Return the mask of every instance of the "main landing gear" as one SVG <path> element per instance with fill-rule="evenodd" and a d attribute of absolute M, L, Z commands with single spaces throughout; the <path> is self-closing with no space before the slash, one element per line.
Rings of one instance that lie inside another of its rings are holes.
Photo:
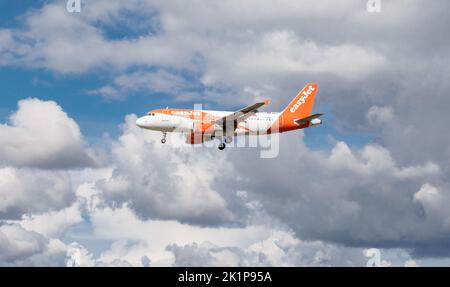
<path fill-rule="evenodd" d="M 224 150 L 226 146 L 226 144 L 228 144 L 232 142 L 233 138 L 230 136 L 223 138 L 222 139 L 218 147 L 219 150 Z"/>
<path fill-rule="evenodd" d="M 163 138 L 161 139 L 161 143 L 164 144 L 166 143 L 166 137 L 167 133 L 165 132 L 163 132 Z"/>

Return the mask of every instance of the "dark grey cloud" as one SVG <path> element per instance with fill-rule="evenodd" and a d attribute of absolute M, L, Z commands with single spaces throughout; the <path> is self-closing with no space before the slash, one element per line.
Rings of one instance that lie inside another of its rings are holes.
<path fill-rule="evenodd" d="M 20 169 L 8 167 L 6 168 L 0 168 L 0 196 L 2 200 L 0 203 L 0 219 L 19 219 L 25 214 L 43 213 L 54 210 L 59 210 L 70 205 L 75 199 L 75 197 L 69 174 L 63 171 L 56 172 L 28 169 Z"/>
<path fill-rule="evenodd" d="M 367 145 L 361 150 L 352 150 L 342 142 L 336 144 L 331 153 L 312 151 L 293 136 L 283 135 L 280 155 L 276 159 L 264 160 L 253 158 L 248 154 L 238 151 L 231 155 L 237 171 L 245 180 L 239 185 L 240 189 L 248 191 L 250 199 L 259 201 L 267 212 L 293 228 L 299 238 L 307 240 L 320 240 L 337 243 L 345 246 L 420 249 L 425 245 L 443 251 L 447 248 L 446 239 L 450 231 L 446 223 L 450 216 L 445 207 L 449 199 L 443 174 L 438 165 L 430 162 L 415 166 L 400 166 L 391 156 L 388 149 L 377 145 Z"/>
<path fill-rule="evenodd" d="M 0 226 L 0 266 L 63 266 L 66 254 L 64 249 L 59 249 L 57 244 L 50 244 L 48 239 L 36 232 L 26 230 L 17 224 L 4 224 Z"/>

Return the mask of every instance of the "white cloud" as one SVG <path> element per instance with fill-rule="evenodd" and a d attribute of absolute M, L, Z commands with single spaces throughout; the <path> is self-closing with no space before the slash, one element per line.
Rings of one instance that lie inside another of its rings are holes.
<path fill-rule="evenodd" d="M 83 221 L 80 208 L 79 203 L 76 203 L 72 205 L 63 209 L 42 214 L 30 214 L 24 215 L 20 222 L 21 226 L 28 230 L 37 232 L 49 238 L 61 238 L 68 228 Z"/>
<path fill-rule="evenodd" d="M 96 263 L 94 258 L 92 254 L 82 245 L 78 243 L 74 242 L 69 245 L 69 246 L 67 250 L 67 256 L 65 260 L 65 266 L 68 267 L 91 267 L 95 266 Z"/>
<path fill-rule="evenodd" d="M 141 216 L 148 218 L 176 219 L 186 222 L 194 222 L 207 224 L 213 222 L 226 222 L 233 219 L 233 215 L 228 209 L 227 203 L 224 198 L 215 188 L 215 180 L 230 169 L 229 164 L 221 160 L 225 155 L 213 155 L 209 153 L 204 153 L 199 149 L 188 147 L 170 148 L 160 144 L 161 135 L 140 129 L 135 124 L 136 116 L 127 116 L 122 135 L 112 145 L 112 151 L 115 167 L 111 178 L 98 183 L 98 188 L 102 190 L 105 198 L 117 202 L 129 202 L 134 210 Z M 220 162 L 220 169 L 215 165 Z"/>
<path fill-rule="evenodd" d="M 16 36 L 13 41 L 7 37 L 7 32 L 2 32 L 4 36 L 0 38 L 2 47 L 1 54 L 14 55 L 9 64 L 17 64 L 40 68 L 44 68 L 63 73 L 78 73 L 96 69 L 107 69 L 108 67 L 125 68 L 131 65 L 172 65 L 176 68 L 189 62 L 188 53 L 180 53 L 175 44 L 175 40 L 169 37 L 161 39 L 149 36 L 132 39 L 106 40 L 101 30 L 95 27 L 90 21 L 94 22 L 99 19 L 89 19 L 96 16 L 88 13 L 85 18 L 67 13 L 65 6 L 58 2 L 44 5 L 41 9 L 32 12 L 27 15 L 24 30 L 15 31 Z M 94 3 L 94 9 L 104 9 Z M 110 8 L 118 7 L 118 5 L 110 5 Z"/>
<path fill-rule="evenodd" d="M 126 90 L 145 90 L 150 91 L 172 93 L 176 93 L 181 90 L 182 90 L 188 86 L 187 81 L 183 77 L 177 76 L 173 74 L 163 70 L 159 70 L 154 72 L 137 72 L 127 75 L 123 75 L 115 79 L 114 83 L 119 87 Z"/>
<path fill-rule="evenodd" d="M 391 123 L 394 118 L 394 112 L 392 107 L 390 106 L 380 107 L 376 106 L 372 106 L 368 111 L 367 115 L 367 119 L 368 119 L 370 124 L 374 125 L 381 124 L 387 124 Z"/>
<path fill-rule="evenodd" d="M 22 169 L 8 168 L 0 168 L 0 218 L 12 219 L 17 218 L 26 213 L 39 213 L 46 212 L 50 210 L 58 210 L 67 206 L 74 200 L 70 178 L 66 172 L 53 172 L 34 170 Z"/>
<path fill-rule="evenodd" d="M 409 259 L 411 260 L 407 260 L 404 264 L 404 267 L 419 267 L 419 265 L 415 260 Z"/>
<path fill-rule="evenodd" d="M 440 167 L 435 163 L 431 162 L 418 166 L 399 167 L 395 161 L 391 156 L 388 150 L 382 146 L 370 144 L 365 146 L 355 155 L 347 145 L 345 142 L 338 142 L 332 150 L 329 158 L 331 167 L 339 169 L 345 168 L 350 170 L 355 174 L 361 174 L 373 177 L 377 174 L 385 174 L 389 173 L 395 177 L 400 179 L 405 178 L 425 178 L 428 176 L 435 176 L 440 174 Z"/>
<path fill-rule="evenodd" d="M 19 101 L 18 109 L 14 114 L 10 116 L 10 123 L 0 125 L 0 159 L 3 165 L 8 165 L 47 168 L 67 168 L 88 166 L 94 164 L 93 153 L 86 146 L 79 128 L 76 122 L 72 119 L 53 101 L 42 101 L 38 99 L 27 99 Z"/>
<path fill-rule="evenodd" d="M 30 255 L 38 252 L 43 249 L 46 243 L 43 237 L 36 233 L 28 232 L 19 226 L 17 225 L 2 225 L 0 231 L 1 238 L 2 244 L 0 244 L 2 251 L 0 252 L 2 261 L 10 260 L 14 257 L 30 256 Z"/>
<path fill-rule="evenodd" d="M 382 244 L 383 240 L 407 236 L 416 240 L 409 230 L 421 228 L 415 224 L 414 213 L 395 214 L 400 205 L 407 213 L 419 201 L 427 210 L 442 210 L 433 199 L 436 192 L 434 187 L 426 186 L 414 195 L 407 196 L 405 191 L 393 189 L 407 181 L 420 182 L 425 179 L 439 178 L 440 167 L 432 163 L 414 167 L 401 167 L 390 156 L 387 150 L 379 146 L 369 145 L 355 152 L 342 142 L 338 142 L 330 153 L 309 150 L 301 141 L 294 145 L 290 141 L 290 149 L 283 149 L 280 157 L 262 166 L 259 159 L 248 160 L 253 156 L 251 151 L 232 150 L 218 154 L 216 150 L 183 148 L 159 145 L 159 135 L 137 129 L 134 124 L 136 117 L 128 116 L 123 127 L 123 134 L 112 145 L 112 171 L 108 168 L 94 173 L 86 171 L 69 173 L 77 185 L 77 202 L 40 215 L 32 213 L 17 221 L 26 231 L 19 234 L 25 237 L 29 233 L 37 238 L 19 262 L 10 255 L 3 264 L 51 264 L 44 260 L 57 258 L 58 265 L 68 263 L 67 255 L 70 251 L 81 258 L 81 266 L 127 265 L 142 266 L 149 263 L 153 266 L 182 265 L 276 266 L 321 265 L 364 266 L 366 258 L 362 256 L 360 248 L 341 247 L 324 241 L 336 241 L 335 233 L 350 232 L 340 243 L 358 240 L 371 240 L 365 244 Z M 92 225 L 91 239 L 113 241 L 111 247 L 95 257 L 87 248 L 76 242 L 68 246 L 58 241 L 71 228 L 81 222 L 81 210 L 87 214 Z M 162 172 L 178 176 L 179 182 L 166 185 L 161 190 L 162 178 L 171 183 Z M 295 171 L 295 175 L 279 173 L 278 164 L 284 164 L 288 170 Z M 433 222 L 446 222 L 441 213 L 434 213 Z M 208 163 L 221 161 L 221 173 L 217 172 L 217 167 L 214 163 L 207 169 Z M 386 207 L 386 202 L 396 200 L 392 210 Z M 159 165 L 169 167 L 171 172 L 154 168 Z M 227 181 L 238 172 L 239 181 Z M 273 184 L 278 184 L 276 195 L 271 192 Z M 239 226 L 223 226 L 224 221 Z M 320 177 L 320 182 L 305 180 Z M 356 181 L 361 189 L 353 191 Z M 393 265 L 404 264 L 400 262 L 389 260 Z M 320 240 L 302 241 L 302 237 Z M 380 203 L 384 214 L 378 214 Z M 214 224 L 210 227 L 201 227 L 197 225 Z M 438 230 L 432 223 L 427 228 Z M 151 183 L 154 176 L 161 180 Z M 301 158 L 303 165 L 295 164 Z M 260 165 L 259 169 L 254 169 L 253 164 Z M 217 182 L 220 177 L 226 184 Z M 299 189 L 295 182 L 302 182 Z M 272 178 L 277 178 L 276 182 L 270 183 Z M 151 210 L 143 208 L 151 205 Z M 50 174 L 54 171 L 42 171 Z"/>
<path fill-rule="evenodd" d="M 414 200 L 426 203 L 433 205 L 438 204 L 440 203 L 442 199 L 439 190 L 435 187 L 429 184 L 424 184 L 420 189 L 419 191 L 414 194 Z M 433 209 L 435 208 L 430 208 Z"/>
<path fill-rule="evenodd" d="M 264 77 L 281 77 L 290 73 L 330 73 L 348 79 L 359 79 L 371 74 L 385 63 L 383 56 L 378 52 L 350 43 L 324 45 L 313 41 L 311 37 L 299 38 L 298 24 L 299 18 L 307 21 L 314 16 L 340 20 L 339 14 L 357 14 L 358 5 L 350 1 L 342 5 L 322 4 L 311 1 L 281 4 L 275 9 L 270 2 L 253 1 L 243 5 L 234 2 L 199 4 L 202 8 L 196 5 L 189 7 L 175 1 L 164 3 L 149 1 L 143 2 L 131 1 L 126 3 L 113 1 L 97 1 L 88 3 L 80 17 L 69 15 L 63 6 L 56 3 L 46 5 L 41 9 L 28 15 L 25 29 L 14 32 L 18 35 L 15 40 L 9 39 L 7 30 L 3 30 L 3 37 L 4 54 L 13 53 L 15 46 L 24 51 L 16 56 L 14 62 L 36 67 L 42 67 L 63 73 L 78 73 L 111 66 L 120 70 L 133 66 L 160 66 L 204 72 L 203 82 L 209 84 L 215 83 L 228 85 L 249 82 Z M 162 25 L 157 34 L 144 33 L 135 39 L 107 39 L 98 23 L 107 24 L 123 18 L 119 15 L 124 11 L 131 11 L 139 15 L 144 11 L 157 11 L 157 22 L 151 17 L 145 17 L 142 22 L 155 26 Z M 276 29 L 281 25 L 273 25 L 281 21 L 283 29 Z"/>
<path fill-rule="evenodd" d="M 121 100 L 125 99 L 125 96 L 117 89 L 113 87 L 108 85 L 109 86 L 103 86 L 103 87 L 88 91 L 88 94 L 101 96 L 104 100 L 108 101 L 115 100 Z"/>
<path fill-rule="evenodd" d="M 450 228 L 450 213 L 447 208 L 450 203 L 450 197 L 447 192 L 444 192 L 446 186 L 437 187 L 432 185 L 428 183 L 424 183 L 416 193 L 414 193 L 413 199 L 415 203 L 419 204 L 423 209 L 424 215 L 424 219 L 427 224 L 428 231 L 435 229 L 449 232 Z M 424 235 L 425 239 L 426 238 L 430 237 L 430 234 Z"/>
<path fill-rule="evenodd" d="M 64 244 L 58 240 L 49 240 L 37 233 L 23 229 L 20 225 L 14 224 L 12 225 L 0 225 L 0 266 L 55 266 L 62 265 L 66 253 Z"/>
<path fill-rule="evenodd" d="M 255 224 L 250 223 L 244 227 L 200 227 L 168 220 L 143 220 L 138 218 L 129 207 L 125 205 L 116 208 L 104 207 L 100 201 L 97 205 L 91 206 L 89 212 L 93 230 L 93 235 L 96 240 L 110 240 L 114 241 L 109 249 L 103 252 L 94 261 L 112 265 L 116 260 L 121 259 L 120 265 L 124 261 L 134 266 L 143 266 L 145 262 L 150 261 L 151 266 L 168 266 L 172 265 L 183 266 L 255 266 L 337 265 L 341 265 L 342 258 L 346 258 L 344 265 L 361 265 L 364 260 L 357 249 L 348 249 L 344 251 L 335 245 L 318 242 L 303 242 L 295 238 L 294 234 L 280 226 L 273 226 L 267 221 L 262 224 Z M 87 259 L 84 264 L 99 264 Z M 87 256 L 92 259 L 92 255 Z"/>
<path fill-rule="evenodd" d="M 323 46 L 309 40 L 301 39 L 291 30 L 282 30 L 278 31 L 268 31 L 261 35 L 249 33 L 249 40 L 238 42 L 233 45 L 217 46 L 212 53 L 208 54 L 208 68 L 203 77 L 203 82 L 210 85 L 217 83 L 230 83 L 244 85 L 249 82 L 251 83 L 263 78 L 277 79 L 291 75 L 306 73 L 316 74 L 323 73 L 336 75 L 350 80 L 362 78 L 382 67 L 385 61 L 381 55 L 357 46 L 344 44 L 343 45 Z"/>
<path fill-rule="evenodd" d="M 183 92 L 189 91 L 190 87 L 192 89 L 191 85 L 182 77 L 163 70 L 159 70 L 154 72 L 150 72 L 140 71 L 129 74 L 124 74 L 115 78 L 113 86 L 108 85 L 94 90 L 88 91 L 89 94 L 102 96 L 106 100 L 124 100 L 128 94 L 136 92 L 142 92 L 153 93 L 158 92 L 173 95 Z"/>

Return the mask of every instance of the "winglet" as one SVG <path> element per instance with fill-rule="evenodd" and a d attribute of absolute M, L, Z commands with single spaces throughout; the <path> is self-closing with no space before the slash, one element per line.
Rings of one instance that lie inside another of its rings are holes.
<path fill-rule="evenodd" d="M 270 104 L 270 99 L 268 99 L 264 101 L 264 105 L 266 105 Z"/>

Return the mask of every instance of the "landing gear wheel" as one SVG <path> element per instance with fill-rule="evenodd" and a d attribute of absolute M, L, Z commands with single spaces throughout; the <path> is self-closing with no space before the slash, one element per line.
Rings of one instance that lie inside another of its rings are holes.
<path fill-rule="evenodd" d="M 166 143 L 166 137 L 167 133 L 165 132 L 163 132 L 163 138 L 161 139 L 161 143 L 164 144 Z"/>
<path fill-rule="evenodd" d="M 226 145 L 225 143 L 220 143 L 218 147 L 219 150 L 221 150 L 225 149 Z"/>
<path fill-rule="evenodd" d="M 166 139 L 162 138 L 164 139 L 161 139 L 161 143 L 164 144 L 166 143 Z"/>
<path fill-rule="evenodd" d="M 229 144 L 230 143 L 232 142 L 232 137 L 226 137 L 225 139 L 225 143 Z"/>

